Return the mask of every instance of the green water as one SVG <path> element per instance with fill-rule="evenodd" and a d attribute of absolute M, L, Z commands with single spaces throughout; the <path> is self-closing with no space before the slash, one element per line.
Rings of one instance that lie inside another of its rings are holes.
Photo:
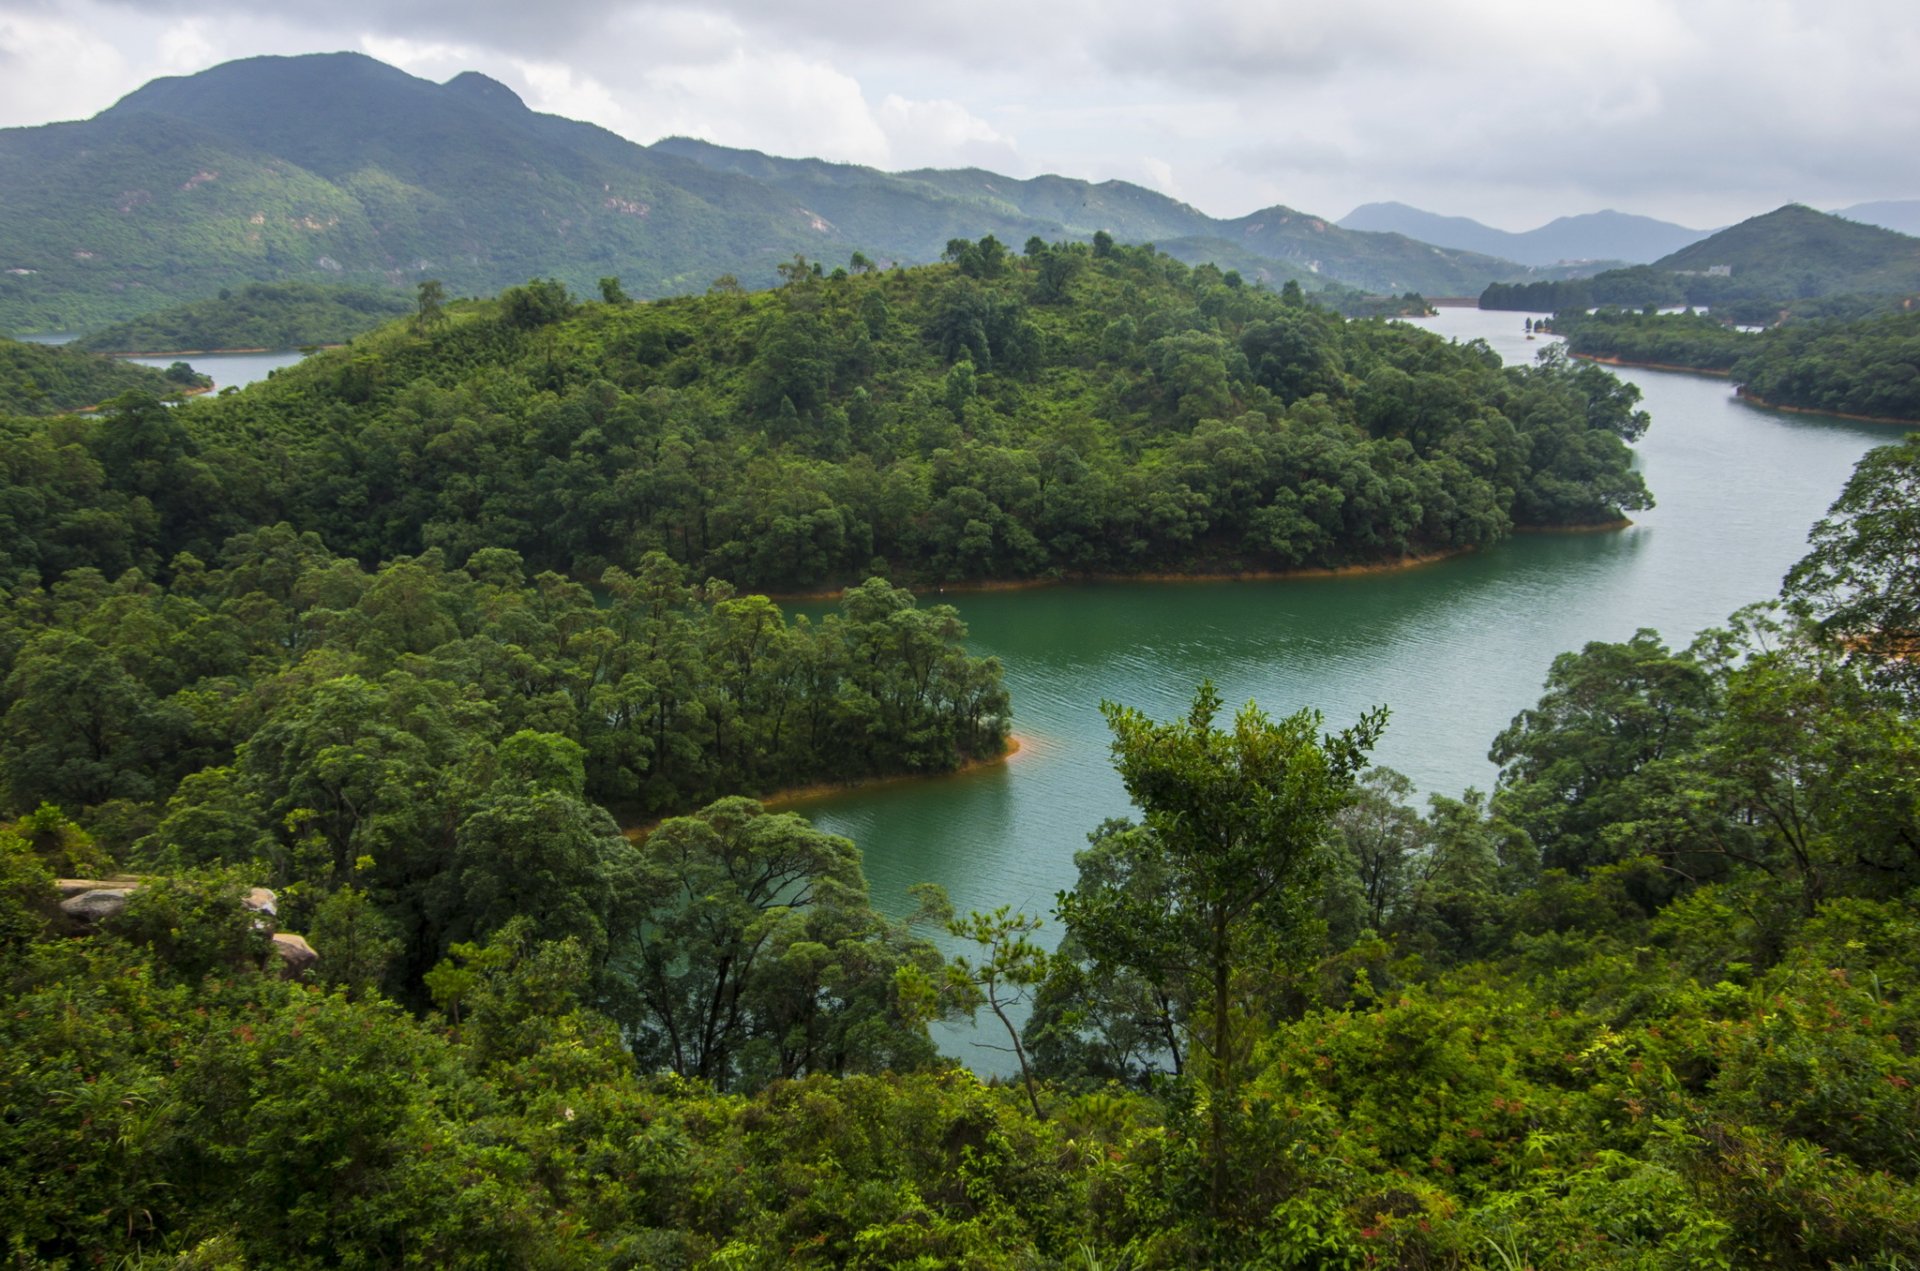
<path fill-rule="evenodd" d="M 1212 677 L 1230 705 L 1252 699 L 1276 717 L 1310 705 L 1341 727 L 1374 703 L 1390 706 L 1393 717 L 1375 758 L 1406 773 L 1423 791 L 1453 794 L 1494 780 L 1486 752 L 1495 734 L 1536 698 L 1553 656 L 1592 640 L 1620 640 L 1647 626 L 1679 645 L 1747 603 L 1770 597 L 1862 452 L 1902 435 L 1895 429 L 1757 411 L 1736 403 L 1725 380 L 1628 370 L 1654 420 L 1638 460 L 1659 503 L 1619 533 L 1523 535 L 1491 551 L 1402 572 L 1344 578 L 1234 583 L 1106 584 L 948 596 L 971 627 L 971 648 L 1003 659 L 1023 750 L 1004 765 L 951 778 L 893 785 L 817 800 L 798 808 L 818 825 L 859 843 L 877 906 L 894 912 L 907 908 L 906 887 L 925 880 L 944 885 L 961 911 L 1006 903 L 1049 916 L 1054 894 L 1073 882 L 1072 856 L 1103 818 L 1129 814 L 1125 794 L 1109 767 L 1100 700 L 1122 701 L 1164 719 L 1184 711 L 1200 678 Z M 1457 339 L 1485 338 L 1510 361 L 1532 355 L 1518 314 L 1449 309 L 1425 324 Z M 977 1067 L 999 1071 L 1003 1060 L 954 1034 L 947 1041 Z"/>

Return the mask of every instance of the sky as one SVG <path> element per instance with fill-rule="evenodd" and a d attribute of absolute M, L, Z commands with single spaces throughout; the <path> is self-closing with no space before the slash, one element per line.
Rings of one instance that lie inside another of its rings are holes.
<path fill-rule="evenodd" d="M 1566 214 L 1613 208 L 1712 229 L 1796 200 L 1821 208 L 1920 196 L 1920 5 L 1910 0 L 1619 0 L 1583 5 L 1537 0 L 1183 0 L 977 0 L 965 6 L 904 0 L 717 0 L 703 5 L 622 0 L 356 0 L 272 7 L 236 0 L 0 0 L 0 127 L 86 118 L 155 76 L 187 74 L 246 55 L 357 50 L 436 82 L 475 69 L 512 86 L 532 108 L 597 123 L 643 144 L 676 133 L 787 156 L 816 156 L 889 168 L 981 166 L 1019 177 L 1043 173 L 1138 182 L 1226 218 L 1279 203 L 1336 219 L 1363 202 L 1393 200 L 1518 231 Z"/>

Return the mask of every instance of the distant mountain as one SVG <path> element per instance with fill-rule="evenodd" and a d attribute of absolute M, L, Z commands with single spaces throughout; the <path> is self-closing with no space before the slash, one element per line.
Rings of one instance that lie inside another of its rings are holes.
<path fill-rule="evenodd" d="M 1602 272 L 1588 279 L 1562 283 L 1491 284 L 1480 296 L 1481 308 L 1558 312 L 1601 306 L 1639 308 L 1649 305 L 1740 306 L 1741 312 L 1778 314 L 1794 303 L 1831 298 L 1839 310 L 1873 311 L 1885 298 L 1920 292 L 1920 239 L 1791 204 L 1745 221 L 1646 265 Z"/>
<path fill-rule="evenodd" d="M 1437 215 L 1396 202 L 1362 204 L 1338 223 L 1348 229 L 1397 233 L 1442 246 L 1481 253 L 1539 267 L 1564 262 L 1601 262 L 1646 263 L 1703 238 L 1712 232 L 1610 210 L 1562 217 L 1530 231 L 1516 233 L 1490 227 L 1469 218 Z"/>
<path fill-rule="evenodd" d="M 1400 235 L 1350 231 L 1312 215 L 1277 206 L 1233 220 L 1219 220 L 1168 196 L 1121 181 L 1094 183 L 1051 175 L 1021 180 L 977 169 L 912 171 L 895 174 L 817 160 L 782 159 L 684 138 L 669 138 L 650 148 L 774 186 L 826 219 L 838 230 L 875 243 L 925 224 L 908 258 L 933 260 L 952 237 L 978 237 L 984 227 L 1018 248 L 1031 233 L 1050 239 L 1086 238 L 1103 228 L 1124 242 L 1151 242 L 1190 264 L 1207 260 L 1263 281 L 1322 280 L 1393 295 L 1412 290 L 1436 294 L 1472 294 L 1486 279 L 1541 276 L 1508 260 L 1441 249 Z"/>
<path fill-rule="evenodd" d="M 532 111 L 507 87 L 473 72 L 436 85 L 356 53 L 249 59 L 145 85 L 90 121 L 0 131 L 0 330 L 82 329 L 255 282 L 376 283 L 409 291 L 418 280 L 438 277 L 452 294 L 485 293 L 547 274 L 589 294 L 602 276 L 617 276 L 637 298 L 702 289 L 723 273 L 758 286 L 796 253 L 838 264 L 857 249 L 884 263 L 935 260 L 949 240 L 993 234 L 1018 249 L 1029 237 L 1083 239 L 1103 228 L 1122 241 L 1156 241 L 1188 260 L 1230 243 L 1237 259 L 1264 261 L 1253 277 L 1316 279 L 1390 293 L 1468 294 L 1492 280 L 1548 277 L 1505 260 L 1340 227 L 1282 207 L 1227 222 L 1140 186 L 1043 176 L 1022 181 L 975 169 L 900 173 L 730 149 L 678 138 L 643 147 L 598 127 Z"/>
<path fill-rule="evenodd" d="M 1920 236 L 1920 200 L 1866 202 L 1835 210 L 1833 214 L 1846 219 L 1892 230 L 1912 236 Z"/>
<path fill-rule="evenodd" d="M 1920 286 L 1920 238 L 1830 215 L 1802 205 L 1791 204 L 1719 232 L 1654 262 L 1654 269 L 1709 274 L 1725 266 L 1734 284 L 1743 290 L 1769 286 L 1780 296 L 1907 290 Z"/>

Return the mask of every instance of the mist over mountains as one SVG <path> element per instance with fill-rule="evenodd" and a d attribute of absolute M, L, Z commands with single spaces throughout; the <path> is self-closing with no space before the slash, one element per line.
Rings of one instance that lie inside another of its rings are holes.
<path fill-rule="evenodd" d="M 694 291 L 729 273 L 748 286 L 773 282 L 776 265 L 798 254 L 837 265 L 856 250 L 881 263 L 934 261 L 951 238 L 1084 239 L 1103 228 L 1122 241 L 1152 241 L 1180 258 L 1247 270 L 1256 281 L 1332 283 L 1383 293 L 1474 294 L 1490 280 L 1549 276 L 1496 256 L 1432 246 L 1394 233 L 1359 232 L 1284 206 L 1223 220 L 1141 186 L 1046 176 L 1021 180 L 979 170 L 888 172 L 852 165 L 773 157 L 676 137 L 644 147 L 596 126 L 532 111 L 505 85 L 471 72 L 437 85 L 356 53 L 234 61 L 191 76 L 154 80 L 90 120 L 0 131 L 0 329 L 79 329 L 257 281 L 381 282 L 402 288 L 432 276 L 456 293 L 489 293 L 536 276 L 552 276 L 582 291 L 613 275 L 636 297 Z"/>

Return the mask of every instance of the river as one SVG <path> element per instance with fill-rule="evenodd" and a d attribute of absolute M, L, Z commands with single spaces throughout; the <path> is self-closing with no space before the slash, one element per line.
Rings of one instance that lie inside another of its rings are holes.
<path fill-rule="evenodd" d="M 1252 699 L 1276 717 L 1310 705 L 1339 728 L 1376 703 L 1393 712 L 1375 760 L 1405 772 L 1422 791 L 1456 795 L 1470 785 L 1488 789 L 1496 773 L 1486 754 L 1495 735 L 1536 699 L 1554 655 L 1594 640 L 1619 641 L 1648 626 L 1680 645 L 1742 605 L 1770 597 L 1863 452 L 1904 435 L 1899 429 L 1757 410 L 1737 403 L 1726 380 L 1625 368 L 1653 419 L 1636 458 L 1659 504 L 1616 533 L 1520 535 L 1490 551 L 1395 573 L 1279 581 L 1101 584 L 927 597 L 955 604 L 971 629 L 970 648 L 1003 660 L 1022 750 L 1003 765 L 946 778 L 896 784 L 806 801 L 794 809 L 860 845 L 877 907 L 896 914 L 908 908 L 906 887 L 922 880 L 944 885 L 960 912 L 1006 904 L 1050 917 L 1054 894 L 1074 883 L 1073 854 L 1104 818 L 1129 814 L 1128 798 L 1111 770 L 1100 700 L 1113 699 L 1165 719 L 1184 712 L 1200 679 L 1211 676 L 1230 706 Z M 1419 323 L 1453 339 L 1483 338 L 1510 362 L 1530 357 L 1543 343 L 1524 339 L 1523 314 L 1448 308 Z M 1004 1057 L 948 1032 L 942 1042 L 981 1070 L 1004 1071 Z"/>

